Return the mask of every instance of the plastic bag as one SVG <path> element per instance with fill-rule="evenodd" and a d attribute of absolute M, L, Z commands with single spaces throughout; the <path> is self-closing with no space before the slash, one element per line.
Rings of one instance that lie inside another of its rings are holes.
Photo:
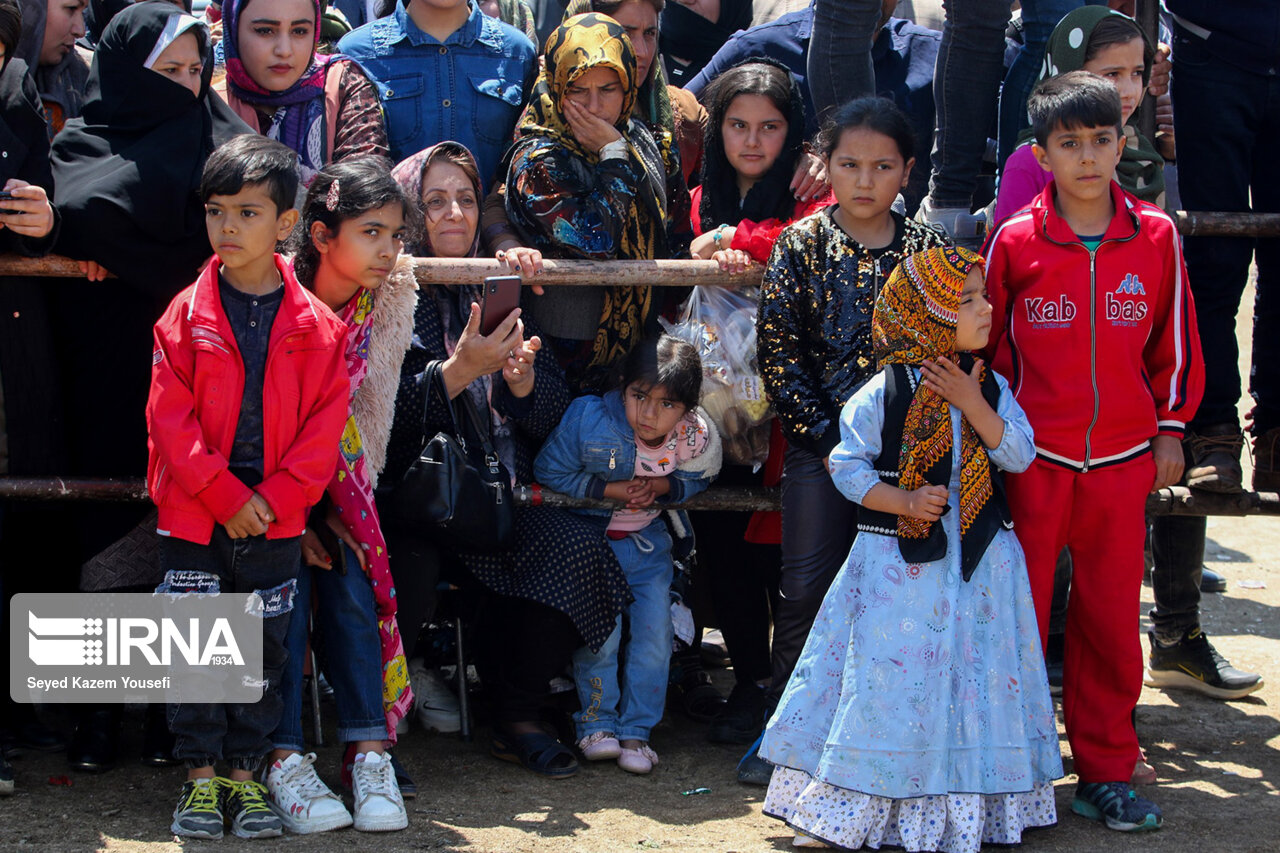
<path fill-rule="evenodd" d="M 758 467 L 768 458 L 771 409 L 762 384 L 756 358 L 756 320 L 758 309 L 758 291 L 754 287 L 735 291 L 720 287 L 696 286 L 682 307 L 679 322 L 672 324 L 662 321 L 667 333 L 693 344 L 701 357 L 704 376 L 701 404 L 712 419 L 721 435 L 726 459 L 730 462 Z"/>

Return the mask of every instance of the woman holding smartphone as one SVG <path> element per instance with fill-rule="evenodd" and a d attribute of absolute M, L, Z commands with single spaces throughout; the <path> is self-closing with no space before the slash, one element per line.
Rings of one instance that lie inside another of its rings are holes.
<path fill-rule="evenodd" d="M 485 597 L 477 661 L 486 684 L 494 685 L 498 704 L 492 753 L 549 778 L 575 775 L 579 767 L 571 751 L 539 722 L 551 679 L 562 672 L 576 648 L 584 643 L 598 649 L 608 637 L 627 592 L 626 582 L 609 547 L 589 523 L 558 509 L 517 509 L 514 542 L 505 552 L 456 554 L 464 572 L 457 585 Z M 467 394 L 488 427 L 491 441 L 515 484 L 532 482 L 532 460 L 541 443 L 560 420 L 570 400 L 564 376 L 518 308 L 507 313 L 490 335 L 480 333 L 482 285 L 436 286 L 421 294 L 415 316 L 414 341 L 402 369 L 384 484 L 395 485 L 421 450 L 422 435 L 453 428 L 447 400 L 457 408 Z M 474 157 L 460 143 L 444 141 L 397 165 L 394 175 L 423 208 L 425 225 L 422 243 L 410 248 L 418 256 L 459 258 L 477 256 L 481 182 Z M 411 613 L 417 625 L 429 617 L 439 568 L 434 544 L 421 530 L 392 529 L 387 536 L 407 640 Z"/>

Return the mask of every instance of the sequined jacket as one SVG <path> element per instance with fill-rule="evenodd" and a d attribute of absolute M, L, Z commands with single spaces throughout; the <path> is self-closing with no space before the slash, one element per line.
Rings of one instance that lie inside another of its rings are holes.
<path fill-rule="evenodd" d="M 788 442 L 825 458 L 839 442 L 839 418 L 842 406 L 876 372 L 871 343 L 871 318 L 878 289 L 903 256 L 946 243 L 937 232 L 893 213 L 897 231 L 889 248 L 872 253 L 848 236 L 832 219 L 832 206 L 788 226 L 779 237 L 765 271 L 757 324 L 757 353 L 764 384 Z"/>

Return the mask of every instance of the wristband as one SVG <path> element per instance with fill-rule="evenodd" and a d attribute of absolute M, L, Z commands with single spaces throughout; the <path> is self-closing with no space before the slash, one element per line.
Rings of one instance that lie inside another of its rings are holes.
<path fill-rule="evenodd" d="M 731 227 L 727 224 L 720 224 L 713 233 L 713 240 L 716 252 L 722 250 L 723 232 L 726 228 Z"/>

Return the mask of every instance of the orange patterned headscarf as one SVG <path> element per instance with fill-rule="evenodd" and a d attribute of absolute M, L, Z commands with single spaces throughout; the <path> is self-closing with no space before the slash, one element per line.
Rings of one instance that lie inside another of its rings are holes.
<path fill-rule="evenodd" d="M 880 369 L 889 364 L 916 365 L 941 357 L 956 360 L 955 343 L 959 302 L 965 279 L 974 268 L 984 268 L 983 258 L 964 248 L 943 247 L 928 249 L 906 257 L 895 269 L 877 298 L 872 321 L 873 349 Z M 948 403 L 921 382 L 916 388 L 907 413 L 899 459 L 899 487 L 909 492 L 928 484 L 947 485 L 950 480 L 953 434 Z M 961 449 L 960 529 L 962 538 L 992 496 L 990 465 L 985 447 L 970 424 L 961 417 Z M 903 539 L 926 539 L 932 522 L 918 518 L 898 516 L 898 536 Z M 979 379 L 987 374 L 985 365 Z"/>

